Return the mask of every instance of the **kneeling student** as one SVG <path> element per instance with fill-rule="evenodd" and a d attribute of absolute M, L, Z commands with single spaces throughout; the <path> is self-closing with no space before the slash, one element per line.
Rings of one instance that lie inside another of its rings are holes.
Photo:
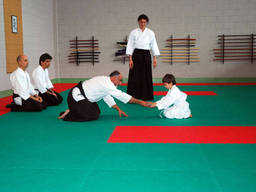
<path fill-rule="evenodd" d="M 50 80 L 48 74 L 48 69 L 51 63 L 52 58 L 48 53 L 44 53 L 46 54 L 41 55 L 39 61 L 39 66 L 33 71 L 32 76 L 34 84 L 35 89 L 39 91 L 39 96 L 43 98 L 43 99 L 47 104 L 48 106 L 52 106 L 59 105 L 62 101 L 63 100 L 62 96 L 55 91 L 53 89 L 53 85 Z"/>
<path fill-rule="evenodd" d="M 12 86 L 13 92 L 14 90 L 13 97 L 13 101 L 12 103 L 7 105 L 6 107 L 11 108 L 12 113 L 13 112 L 32 112 L 41 111 L 46 108 L 47 104 L 44 102 L 42 98 L 38 96 L 31 83 L 29 75 L 26 71 L 26 69 L 29 63 L 28 60 L 27 56 L 21 55 L 17 57 L 18 68 L 10 75 L 10 78 Z"/>
<path fill-rule="evenodd" d="M 190 112 L 189 104 L 186 100 L 187 96 L 187 94 L 183 92 L 176 86 L 176 82 L 175 77 L 171 74 L 167 74 L 163 77 L 162 81 L 164 85 L 164 87 L 168 89 L 169 90 L 166 96 L 162 97 L 161 99 L 154 103 L 150 102 L 147 102 L 147 106 L 151 108 L 156 107 L 160 110 L 161 110 L 160 117 L 164 117 L 172 119 L 177 118 L 175 119 L 180 119 L 192 117 L 191 110 Z"/>

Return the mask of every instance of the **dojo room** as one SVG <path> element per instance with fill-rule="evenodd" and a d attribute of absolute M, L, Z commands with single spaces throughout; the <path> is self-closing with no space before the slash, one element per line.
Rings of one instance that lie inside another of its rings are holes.
<path fill-rule="evenodd" d="M 0 0 L 0 192 L 172 192 L 256 192 L 256 187 L 256 67 L 256 0 L 106 0 Z"/>

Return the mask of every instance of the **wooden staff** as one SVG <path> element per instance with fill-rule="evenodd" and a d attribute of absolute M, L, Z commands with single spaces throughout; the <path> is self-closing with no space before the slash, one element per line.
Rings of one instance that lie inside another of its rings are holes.
<path fill-rule="evenodd" d="M 165 40 L 168 41 L 177 41 L 184 40 L 189 41 L 187 40 L 192 41 L 196 40 L 197 39 L 187 38 L 180 38 L 174 39 L 170 38 L 170 39 Z"/>
<path fill-rule="evenodd" d="M 188 57 L 162 57 L 162 59 L 170 59 L 168 58 L 177 59 L 188 59 Z M 198 59 L 201 57 L 189 57 L 189 59 Z"/>
<path fill-rule="evenodd" d="M 239 58 L 241 59 L 214 59 L 214 61 L 224 61 L 222 60 L 226 61 L 227 60 L 227 61 L 240 60 L 251 60 L 251 58 L 246 59 L 248 58 Z"/>
<path fill-rule="evenodd" d="M 229 41 L 225 42 L 227 41 L 224 42 L 225 46 L 227 44 L 250 44 L 253 42 L 227 42 Z M 223 42 L 216 42 L 219 44 L 223 44 Z"/>
<path fill-rule="evenodd" d="M 180 53 L 177 53 L 173 54 L 161 54 L 160 57 L 165 56 L 173 55 L 180 56 L 196 56 L 199 54 L 186 54 Z"/>
<path fill-rule="evenodd" d="M 238 47 L 243 47 L 241 48 L 246 47 L 248 47 L 248 45 L 226 45 L 226 43 L 224 44 L 226 49 L 226 47 L 233 47 L 237 48 Z M 222 45 L 223 45 L 223 44 L 222 43 Z"/>
<path fill-rule="evenodd" d="M 183 47 L 185 48 L 172 48 L 172 50 L 189 50 L 187 49 L 194 50 L 198 49 L 200 48 L 191 47 L 193 48 L 188 47 L 190 48 L 186 47 Z M 160 50 L 170 50 L 170 48 L 163 48 Z"/>
<path fill-rule="evenodd" d="M 92 55 L 88 56 L 90 55 L 86 56 L 83 56 L 85 55 L 81 56 L 79 54 L 78 58 L 77 56 L 69 56 L 68 59 L 70 59 L 77 58 L 75 59 L 84 58 L 92 58 Z M 94 55 L 94 58 L 99 58 L 99 56 L 98 55 Z"/>
<path fill-rule="evenodd" d="M 179 44 L 183 44 L 188 45 L 188 44 L 187 42 L 166 42 L 169 44 L 173 44 L 174 45 Z M 196 44 L 195 43 L 195 42 L 190 42 L 189 44 Z"/>
<path fill-rule="evenodd" d="M 248 37 L 253 36 L 251 34 L 249 35 L 224 35 L 224 37 Z M 223 35 L 218 35 L 218 37 L 223 37 Z"/>
<path fill-rule="evenodd" d="M 172 53 L 174 54 L 175 53 L 187 53 L 187 51 L 173 51 Z M 161 51 L 161 53 L 170 53 L 170 51 Z M 191 51 L 189 52 L 197 53 L 199 51 L 193 50 L 195 51 Z"/>
<path fill-rule="evenodd" d="M 96 41 L 100 41 L 98 40 L 94 40 L 90 39 L 92 40 L 70 40 L 70 42 L 89 42 L 94 41 L 92 42 Z"/>
<path fill-rule="evenodd" d="M 75 52 L 76 51 L 80 52 L 81 51 L 91 51 L 91 52 L 95 50 L 99 50 L 99 48 L 94 48 L 90 49 L 71 49 L 71 51 Z"/>
<path fill-rule="evenodd" d="M 172 61 L 173 63 L 180 62 L 187 63 L 188 62 L 192 63 L 190 62 L 200 62 L 200 60 L 163 60 L 161 61 L 165 63 L 170 63 Z"/>
<path fill-rule="evenodd" d="M 253 57 L 256 57 L 256 55 L 226 55 L 224 56 L 225 58 L 228 57 L 251 57 L 249 58 Z M 216 55 L 215 57 L 219 57 L 223 58 L 223 57 L 223 55 L 217 55 L 219 56 Z"/>
<path fill-rule="evenodd" d="M 91 48 L 92 46 L 70 46 L 70 48 L 87 48 L 87 47 Z M 93 46 L 95 48 L 99 48 L 99 46 Z"/>
<path fill-rule="evenodd" d="M 89 51 L 87 52 L 72 52 L 69 54 L 74 55 L 78 55 L 83 54 L 88 55 L 95 54 L 99 54 L 102 52 L 95 52 Z"/>
<path fill-rule="evenodd" d="M 224 52 L 224 54 L 249 54 L 252 52 Z M 214 52 L 214 54 L 223 54 L 223 52 Z M 255 53 L 254 51 L 253 53 Z"/>
<path fill-rule="evenodd" d="M 84 63 L 99 63 L 101 61 L 70 61 L 67 63 L 77 63 L 75 64 L 79 63 L 77 64 Z"/>
<path fill-rule="evenodd" d="M 239 50 L 237 51 L 244 50 L 256 50 L 256 48 L 251 49 L 253 48 L 241 48 L 239 49 L 223 49 L 226 50 Z M 215 51 L 224 50 L 222 49 L 212 49 Z"/>
<path fill-rule="evenodd" d="M 70 44 L 70 46 L 74 46 L 85 45 L 90 45 L 91 48 L 92 46 L 93 45 L 99 45 L 99 43 L 92 43 L 94 44 L 90 43 L 79 43 L 75 44 L 74 43 Z"/>
<path fill-rule="evenodd" d="M 188 45 L 189 44 L 178 44 L 180 45 L 176 44 L 175 45 L 171 44 L 173 45 L 168 46 L 170 45 L 166 45 L 165 47 L 193 47 L 196 45 L 192 44 Z"/>
<path fill-rule="evenodd" d="M 225 40 L 252 40 L 252 38 L 225 38 Z M 224 38 L 220 38 L 217 40 L 222 40 Z M 256 38 L 253 38 L 254 41 Z"/>

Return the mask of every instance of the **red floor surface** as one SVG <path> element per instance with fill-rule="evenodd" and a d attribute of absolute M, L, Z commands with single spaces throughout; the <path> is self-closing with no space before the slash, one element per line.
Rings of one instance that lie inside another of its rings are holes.
<path fill-rule="evenodd" d="M 0 115 L 6 114 L 6 113 L 10 112 L 10 109 L 5 107 L 6 105 L 11 103 L 12 101 L 12 96 L 7 96 L 9 97 L 0 98 Z"/>
<path fill-rule="evenodd" d="M 193 143 L 198 144 L 203 143 L 234 144 L 256 144 L 256 126 L 117 126 L 108 141 L 108 143 Z"/>
<path fill-rule="evenodd" d="M 184 91 L 184 93 L 186 93 L 188 95 L 217 95 L 215 92 L 211 91 Z M 154 91 L 154 95 L 166 95 L 167 93 L 167 91 Z"/>

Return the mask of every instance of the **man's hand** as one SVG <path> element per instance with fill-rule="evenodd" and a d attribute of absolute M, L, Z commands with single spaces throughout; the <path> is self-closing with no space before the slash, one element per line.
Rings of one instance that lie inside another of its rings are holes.
<path fill-rule="evenodd" d="M 119 117 L 122 117 L 123 114 L 124 117 L 128 117 L 128 116 L 124 111 L 120 110 L 118 111 L 119 113 Z"/>
<path fill-rule="evenodd" d="M 157 60 L 155 55 L 153 58 L 153 68 L 156 68 L 157 64 Z"/>
<path fill-rule="evenodd" d="M 133 63 L 132 56 L 129 56 L 129 68 L 132 69 L 133 69 L 133 65 L 135 65 Z"/>
<path fill-rule="evenodd" d="M 47 89 L 47 93 L 54 95 L 56 98 L 57 96 L 53 90 L 51 89 L 49 89 L 48 91 Z"/>
<path fill-rule="evenodd" d="M 119 116 L 122 117 L 123 114 L 124 117 L 128 117 L 128 115 L 117 106 L 117 104 L 116 104 L 111 107 L 115 109 L 119 112 Z"/>

